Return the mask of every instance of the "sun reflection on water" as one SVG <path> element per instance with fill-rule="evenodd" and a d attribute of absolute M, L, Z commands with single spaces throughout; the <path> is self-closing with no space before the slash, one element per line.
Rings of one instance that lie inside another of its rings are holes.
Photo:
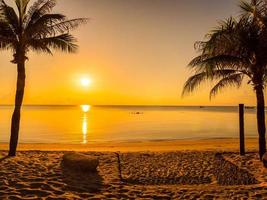
<path fill-rule="evenodd" d="M 91 106 L 89 105 L 81 105 L 81 108 L 83 112 L 82 125 L 82 129 L 83 139 L 82 144 L 87 144 L 87 140 L 88 128 L 88 117 L 87 115 L 91 108 Z"/>

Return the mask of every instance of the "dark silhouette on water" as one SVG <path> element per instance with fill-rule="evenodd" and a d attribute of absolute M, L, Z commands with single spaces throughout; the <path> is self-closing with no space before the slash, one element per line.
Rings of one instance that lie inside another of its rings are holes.
<path fill-rule="evenodd" d="M 0 0 L 0 10 L 1 14 L 0 21 L 0 48 L 3 50 L 10 49 L 14 53 L 12 63 L 16 64 L 18 73 L 17 80 L 17 85 L 14 112 L 12 118 L 10 144 L 9 156 L 15 156 L 18 140 L 20 124 L 20 120 L 21 108 L 23 100 L 26 74 L 25 73 L 25 61 L 28 59 L 27 54 L 30 50 L 52 54 L 52 49 L 70 53 L 76 52 L 78 46 L 75 44 L 76 40 L 69 32 L 73 29 L 77 28 L 80 24 L 84 23 L 88 20 L 83 18 L 69 20 L 63 15 L 50 13 L 56 4 L 56 0 L 37 0 L 28 10 L 27 7 L 30 0 L 15 0 L 17 11 L 13 8 L 6 4 L 4 0 Z"/>
<path fill-rule="evenodd" d="M 145 113 L 141 112 L 137 111 L 138 112 L 131 112 L 131 114 L 136 115 L 141 115 Z"/>
<path fill-rule="evenodd" d="M 212 89 L 210 93 L 210 97 L 214 96 L 222 89 L 226 87 L 233 86 L 240 87 L 244 78 L 245 77 L 249 79 L 249 85 L 250 83 L 256 93 L 257 103 L 257 123 L 259 138 L 259 154 L 261 159 L 266 151 L 266 145 L 265 134 L 266 130 L 265 123 L 265 109 L 264 88 L 266 83 L 267 73 L 267 23 L 266 19 L 267 15 L 267 3 L 262 0 L 253 0 L 249 3 L 243 1 L 240 5 L 242 14 L 237 20 L 231 17 L 228 19 L 220 22 L 219 26 L 208 34 L 206 41 L 201 41 L 196 43 L 195 47 L 201 54 L 195 58 L 190 62 L 189 66 L 194 70 L 195 74 L 186 81 L 184 88 L 183 94 L 194 91 L 202 82 L 218 80 L 217 84 Z"/>
<path fill-rule="evenodd" d="M 245 109 L 250 109 L 251 110 L 256 108 L 252 106 L 251 106 L 246 106 Z"/>

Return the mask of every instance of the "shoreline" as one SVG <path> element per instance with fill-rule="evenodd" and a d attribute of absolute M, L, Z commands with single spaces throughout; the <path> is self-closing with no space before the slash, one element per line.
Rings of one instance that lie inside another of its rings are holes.
<path fill-rule="evenodd" d="M 52 144 L 33 144 L 18 144 L 18 151 L 35 151 L 33 150 L 42 151 L 90 151 L 113 152 L 117 151 L 124 152 L 152 151 L 190 151 L 194 150 L 199 151 L 239 151 L 239 139 L 234 138 L 232 139 L 202 139 L 170 140 L 148 141 L 134 141 L 106 142 L 102 142 L 82 144 L 62 144 L 58 143 Z M 253 151 L 257 150 L 258 146 L 258 138 L 247 138 L 245 142 L 246 151 Z M 0 143 L 0 151 L 8 150 L 8 143 Z"/>

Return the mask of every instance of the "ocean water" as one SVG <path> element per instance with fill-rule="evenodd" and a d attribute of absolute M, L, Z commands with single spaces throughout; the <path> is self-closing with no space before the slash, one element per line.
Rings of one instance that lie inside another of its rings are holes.
<path fill-rule="evenodd" d="M 121 141 L 163 140 L 186 139 L 201 139 L 224 138 L 235 138 L 239 137 L 238 107 L 181 107 L 125 106 L 88 106 L 24 106 L 22 110 L 20 138 L 19 139 L 21 143 L 55 143 L 78 144 L 84 144 L 94 142 Z M 0 143 L 5 143 L 9 141 L 11 116 L 13 111 L 13 106 L 0 106 Z M 245 131 L 246 137 L 257 137 L 256 118 L 256 114 L 255 109 L 246 109 L 245 114 Z"/>

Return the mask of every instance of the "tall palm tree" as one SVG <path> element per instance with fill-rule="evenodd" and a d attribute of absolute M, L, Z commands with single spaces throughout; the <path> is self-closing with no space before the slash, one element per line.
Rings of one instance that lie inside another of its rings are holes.
<path fill-rule="evenodd" d="M 76 52 L 78 46 L 75 44 L 76 39 L 68 32 L 76 28 L 81 24 L 86 22 L 87 20 L 83 18 L 68 20 L 65 15 L 52 13 L 52 10 L 56 4 L 56 0 L 36 0 L 28 9 L 29 0 L 14 0 L 17 10 L 6 4 L 5 0 L 0 0 L 0 49 L 5 50 L 11 50 L 13 53 L 13 58 L 12 63 L 17 64 L 17 83 L 14 112 L 12 117 L 9 156 L 15 156 L 18 140 L 20 124 L 20 116 L 24 93 L 26 73 L 25 72 L 25 62 L 28 58 L 27 55 L 30 50 L 52 54 L 52 49 L 70 53 Z"/>
<path fill-rule="evenodd" d="M 267 79 L 267 7 L 264 0 L 252 0 L 250 3 L 242 1 L 240 6 L 243 12 L 243 13 L 237 20 L 232 17 L 226 20 L 220 22 L 219 26 L 208 34 L 205 41 L 201 41 L 196 43 L 195 47 L 201 54 L 195 58 L 190 62 L 189 67 L 194 70 L 194 75 L 187 80 L 184 86 L 183 95 L 189 92 L 193 92 L 202 82 L 210 81 L 215 84 L 210 93 L 210 98 L 214 97 L 219 91 L 226 87 L 233 86 L 240 87 L 245 78 L 252 86 L 256 94 L 257 104 L 257 123 L 259 139 L 259 154 L 261 159 L 266 151 L 266 143 L 265 134 L 266 130 L 265 123 L 265 107 L 264 90 Z"/>

